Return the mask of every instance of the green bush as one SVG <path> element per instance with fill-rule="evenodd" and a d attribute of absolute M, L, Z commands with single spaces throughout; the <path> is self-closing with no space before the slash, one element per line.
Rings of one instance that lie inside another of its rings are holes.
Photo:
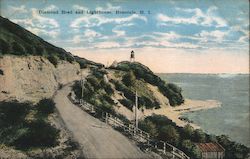
<path fill-rule="evenodd" d="M 0 53 L 5 54 L 7 54 L 11 52 L 10 49 L 10 47 L 9 42 L 8 44 L 5 40 L 1 39 L 0 40 Z"/>
<path fill-rule="evenodd" d="M 123 82 L 126 86 L 131 87 L 129 86 L 134 86 L 136 79 L 136 78 L 133 72 L 131 71 L 130 71 L 124 75 L 122 79 Z"/>
<path fill-rule="evenodd" d="M 140 121 L 139 124 L 139 128 L 145 131 L 146 132 L 148 132 L 151 136 L 155 138 L 156 137 L 158 136 L 158 131 L 156 125 L 152 122 L 148 120 L 142 120 L 144 121 Z"/>
<path fill-rule="evenodd" d="M 80 69 L 88 68 L 87 67 L 87 66 L 86 62 L 80 60 L 76 61 L 79 63 L 80 67 Z"/>
<path fill-rule="evenodd" d="M 196 129 L 193 133 L 192 138 L 194 142 L 202 143 L 206 142 L 206 136 L 204 132 L 200 129 Z"/>
<path fill-rule="evenodd" d="M 133 109 L 133 102 L 131 100 L 127 99 L 119 99 L 119 102 L 126 107 L 131 110 Z"/>
<path fill-rule="evenodd" d="M 25 50 L 19 43 L 15 42 L 12 43 L 13 54 L 18 55 L 24 55 L 25 54 Z"/>
<path fill-rule="evenodd" d="M 96 90 L 100 89 L 101 88 L 100 85 L 100 81 L 94 76 L 90 76 L 87 78 L 87 82 L 91 84 L 94 88 Z"/>
<path fill-rule="evenodd" d="M 16 140 L 14 141 L 13 146 L 14 146 L 19 149 L 26 149 L 32 147 L 34 148 L 39 147 L 50 147 L 54 146 L 58 144 L 57 140 L 59 136 L 59 131 L 55 128 L 47 123 L 41 120 L 39 120 L 31 123 L 27 124 L 28 129 L 27 133 L 25 133 Z"/>
<path fill-rule="evenodd" d="M 43 115 L 47 115 L 46 116 L 52 113 L 54 113 L 55 109 L 55 104 L 53 100 L 51 99 L 43 99 L 38 102 L 36 106 L 39 113 Z"/>
<path fill-rule="evenodd" d="M 17 101 L 15 101 L 7 102 L 4 101 L 0 103 L 0 127 L 4 126 L 5 125 L 12 125 L 22 123 L 27 113 L 30 108 L 30 104 L 28 103 L 20 103 Z"/>
<path fill-rule="evenodd" d="M 48 58 L 49 61 L 56 67 L 58 63 L 59 60 L 57 56 L 51 55 L 49 55 Z"/>
<path fill-rule="evenodd" d="M 192 156 L 192 158 L 196 159 L 200 159 L 201 157 L 201 153 L 197 146 L 192 142 L 188 139 L 184 140 L 183 140 L 181 144 L 182 149 L 186 152 L 188 156 Z"/>
<path fill-rule="evenodd" d="M 159 129 L 159 133 L 158 137 L 160 140 L 167 141 L 172 144 L 177 145 L 179 142 L 179 134 L 175 128 L 176 127 L 174 127 L 171 125 L 167 125 L 165 126 L 164 126 Z"/>
<path fill-rule="evenodd" d="M 51 109 L 44 109 L 44 107 L 39 107 L 44 105 L 53 104 L 50 100 L 41 100 L 39 104 L 35 106 L 28 103 L 20 103 L 16 101 L 6 102 L 1 102 L 0 105 L 0 144 L 3 144 L 7 146 L 12 146 L 17 149 L 24 150 L 28 150 L 32 148 L 51 147 L 57 145 L 57 140 L 59 136 L 59 130 L 58 130 L 52 126 L 47 122 L 47 118 L 40 118 L 40 116 L 37 116 L 36 113 L 42 112 L 51 113 Z M 26 118 L 29 114 L 34 114 L 35 112 L 34 118 L 30 118 L 27 121 Z"/>
<path fill-rule="evenodd" d="M 102 84 L 106 93 L 110 95 L 114 94 L 114 90 L 112 88 L 110 84 L 103 82 L 103 84 Z"/>
<path fill-rule="evenodd" d="M 75 61 L 74 57 L 70 55 L 66 55 L 66 61 L 70 62 L 71 63 Z"/>

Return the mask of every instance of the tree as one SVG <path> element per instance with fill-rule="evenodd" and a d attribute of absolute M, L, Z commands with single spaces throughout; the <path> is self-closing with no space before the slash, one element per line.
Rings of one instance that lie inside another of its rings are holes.
<path fill-rule="evenodd" d="M 204 143 L 206 140 L 206 136 L 204 132 L 200 129 L 196 129 L 193 134 L 193 141 L 196 142 Z"/>
<path fill-rule="evenodd" d="M 152 122 L 148 120 L 142 120 L 144 121 L 140 121 L 139 124 L 139 128 L 140 128 L 145 131 L 149 133 L 151 136 L 156 137 L 158 134 L 158 132 L 155 124 Z"/>
<path fill-rule="evenodd" d="M 187 124 L 182 130 L 183 130 L 182 134 L 183 132 L 182 137 L 184 139 L 190 139 L 192 137 L 194 130 L 195 129 L 191 126 L 189 125 L 191 124 Z"/>
<path fill-rule="evenodd" d="M 177 145 L 179 141 L 179 134 L 175 128 L 171 125 L 165 125 L 167 126 L 162 126 L 164 127 L 160 128 L 159 135 L 158 134 L 159 139 L 164 140 L 162 141 L 166 141 L 175 145 Z"/>

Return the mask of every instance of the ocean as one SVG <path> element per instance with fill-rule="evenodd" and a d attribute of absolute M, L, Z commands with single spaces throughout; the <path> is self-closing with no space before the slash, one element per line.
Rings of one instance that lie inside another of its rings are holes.
<path fill-rule="evenodd" d="M 249 113 L 250 109 L 249 102 L 249 74 L 234 74 L 169 74 L 159 74 L 160 77 L 168 82 L 174 83 L 181 87 L 183 91 L 184 98 L 204 100 L 216 100 L 221 102 L 222 106 L 218 108 L 210 109 L 187 113 L 183 115 L 201 127 L 205 132 L 213 134 L 218 135 L 224 134 L 229 136 L 232 140 L 243 144 L 250 147 L 250 118 Z"/>

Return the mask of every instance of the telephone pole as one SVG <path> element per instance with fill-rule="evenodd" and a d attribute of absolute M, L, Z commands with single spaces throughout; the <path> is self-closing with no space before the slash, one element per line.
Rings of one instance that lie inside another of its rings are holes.
<path fill-rule="evenodd" d="M 138 128 L 138 95 L 136 90 L 135 99 L 135 128 L 134 132 L 136 135 L 136 132 Z"/>
<path fill-rule="evenodd" d="M 83 104 L 83 93 L 84 85 L 83 87 L 84 84 L 82 74 L 82 70 L 81 72 L 81 95 L 80 104 Z"/>

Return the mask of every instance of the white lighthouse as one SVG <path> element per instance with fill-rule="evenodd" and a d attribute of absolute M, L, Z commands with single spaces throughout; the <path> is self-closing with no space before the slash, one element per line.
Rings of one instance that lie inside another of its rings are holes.
<path fill-rule="evenodd" d="M 132 49 L 130 57 L 130 62 L 132 62 L 130 63 L 135 62 L 135 54 L 133 50 Z"/>

